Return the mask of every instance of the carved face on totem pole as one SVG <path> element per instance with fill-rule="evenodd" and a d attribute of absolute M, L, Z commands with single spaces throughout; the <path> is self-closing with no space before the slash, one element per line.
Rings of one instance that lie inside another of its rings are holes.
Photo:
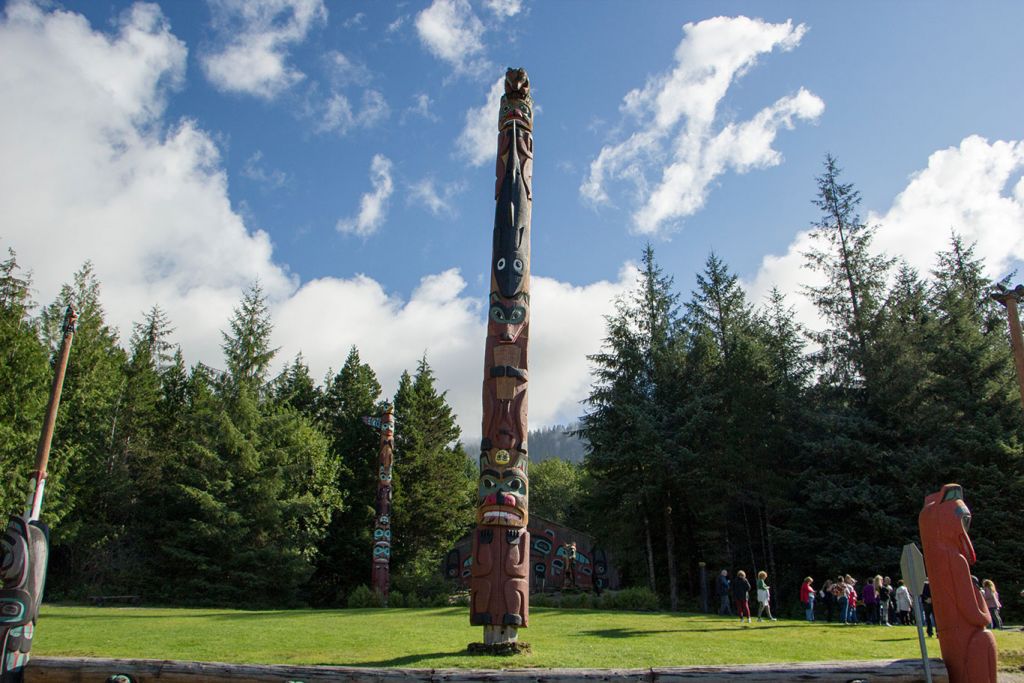
<path fill-rule="evenodd" d="M 477 518 L 478 524 L 520 527 L 526 527 L 528 520 L 528 483 L 525 456 L 505 449 L 492 448 L 481 455 L 480 462 L 481 472 L 478 487 L 479 504 Z"/>

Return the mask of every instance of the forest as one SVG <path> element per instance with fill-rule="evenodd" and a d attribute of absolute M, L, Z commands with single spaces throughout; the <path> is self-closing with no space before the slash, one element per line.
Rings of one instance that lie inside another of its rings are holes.
<path fill-rule="evenodd" d="M 829 156 L 810 196 L 819 213 L 806 263 L 824 284 L 804 288 L 819 313 L 820 325 L 804 330 L 779 290 L 762 302 L 750 301 L 735 273 L 715 253 L 708 256 L 692 292 L 684 296 L 647 245 L 635 289 L 616 302 L 601 351 L 591 357 L 592 389 L 573 433 L 585 446 L 584 459 L 547 451 L 579 446 L 558 430 L 545 430 L 530 473 L 531 513 L 587 531 L 608 548 L 626 584 L 651 587 L 671 610 L 697 608 L 700 570 L 767 570 L 779 606 L 795 608 L 802 577 L 898 575 L 901 548 L 917 538 L 917 517 L 925 495 L 954 480 L 965 487 L 980 578 L 993 578 L 1012 612 L 1021 588 L 1024 426 L 1002 306 L 992 300 L 985 265 L 951 227 L 948 243 L 927 274 L 871 248 L 876 227 L 861 221 L 858 191 Z M 475 523 L 476 456 L 461 445 L 455 418 L 426 358 L 401 377 L 395 396 L 384 396 L 374 371 L 352 347 L 339 370 L 318 383 L 299 355 L 275 375 L 268 302 L 257 284 L 245 291 L 222 336 L 223 368 L 185 364 L 183 351 L 169 342 L 173 324 L 156 305 L 137 323 L 124 346 L 104 320 L 99 281 L 88 262 L 49 306 L 33 303 L 31 279 L 12 252 L 0 267 L 0 506 L 9 514 L 23 507 L 65 306 L 74 302 L 80 314 L 54 440 L 44 517 L 53 529 L 48 599 L 79 599 L 98 594 L 139 594 L 149 603 L 249 606 L 339 606 L 369 578 L 378 435 L 360 420 L 392 401 L 399 424 L 395 438 L 392 585 L 406 595 L 434 596 L 446 590 L 439 568 L 444 552 Z"/>

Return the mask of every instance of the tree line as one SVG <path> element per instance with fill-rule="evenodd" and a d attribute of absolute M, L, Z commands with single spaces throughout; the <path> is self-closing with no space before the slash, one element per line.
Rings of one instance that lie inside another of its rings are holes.
<path fill-rule="evenodd" d="M 245 291 L 223 334 L 223 371 L 199 363 L 187 368 L 181 349 L 170 344 L 171 322 L 154 306 L 135 326 L 125 349 L 105 321 L 97 278 L 88 262 L 50 305 L 34 315 L 30 281 L 12 250 L 0 266 L 0 399 L 0 507 L 9 514 L 23 507 L 65 306 L 73 303 L 80 312 L 53 442 L 44 517 L 54 530 L 47 592 L 51 600 L 131 593 L 152 602 L 250 606 L 343 605 L 354 588 L 369 583 L 379 435 L 361 421 L 361 416 L 381 414 L 385 399 L 393 402 L 400 421 L 395 440 L 392 528 L 400 539 L 392 551 L 393 584 L 409 595 L 436 588 L 440 558 L 474 518 L 476 474 L 458 441 L 459 429 L 426 359 L 401 377 L 395 397 L 384 397 L 375 373 L 353 346 L 339 371 L 330 371 L 322 385 L 313 380 L 301 354 L 272 378 L 269 369 L 277 351 L 269 346 L 272 330 L 266 298 L 257 284 Z"/>
<path fill-rule="evenodd" d="M 804 330 L 778 289 L 763 302 L 751 302 L 726 263 L 712 253 L 685 301 L 647 246 L 637 289 L 617 302 L 601 352 L 591 357 L 595 377 L 580 431 L 589 444 L 573 509 L 561 508 L 607 541 L 626 580 L 651 586 L 674 608 L 700 595 L 700 562 L 712 577 L 721 569 L 767 570 L 780 602 L 795 605 L 801 580 L 810 574 L 820 586 L 826 578 L 848 573 L 862 579 L 880 573 L 898 577 L 902 545 L 918 540 L 917 519 L 924 497 L 949 481 L 963 484 L 974 519 L 970 531 L 978 554 L 977 575 L 994 579 L 1009 602 L 1023 588 L 1020 559 L 1024 554 L 1020 523 L 1024 509 L 1024 431 L 1003 309 L 989 297 L 992 285 L 972 247 L 954 232 L 927 275 L 870 247 L 877 227 L 864 223 L 858 213 L 860 196 L 852 183 L 843 183 L 837 161 L 829 155 L 817 180 L 814 204 L 820 212 L 805 261 L 824 283 L 803 288 L 820 315 L 821 330 Z"/>
<path fill-rule="evenodd" d="M 1021 583 L 1024 433 L 1003 309 L 992 301 L 983 263 L 955 232 L 926 275 L 871 248 L 875 230 L 858 216 L 859 195 L 828 156 L 812 199 L 819 212 L 806 262 L 824 284 L 804 288 L 820 314 L 820 329 L 804 330 L 781 292 L 752 303 L 723 259 L 710 254 L 686 300 L 647 246 L 636 288 L 616 302 L 601 351 L 591 357 L 593 384 L 577 431 L 587 449 L 581 465 L 552 456 L 570 441 L 549 429 L 531 442 L 530 513 L 589 532 L 609 552 L 626 585 L 649 586 L 673 609 L 693 607 L 700 592 L 700 569 L 767 570 L 778 601 L 795 604 L 802 577 L 897 575 L 901 547 L 917 538 L 917 516 L 925 495 L 954 480 L 965 487 L 981 578 L 993 578 L 1012 607 Z M 30 280 L 11 253 L 0 269 L 0 506 L 9 514 L 22 508 L 65 306 L 74 302 L 80 315 L 55 434 L 44 516 L 54 529 L 48 594 L 52 599 L 128 593 L 171 604 L 342 606 L 353 590 L 369 581 L 379 436 L 360 421 L 393 400 L 396 417 L 391 583 L 406 595 L 443 591 L 439 560 L 474 521 L 477 467 L 459 443 L 459 428 L 426 360 L 402 375 L 396 395 L 384 398 L 377 376 L 352 347 L 340 369 L 315 382 L 300 354 L 272 377 L 271 323 L 265 298 L 257 285 L 245 291 L 223 334 L 223 369 L 185 364 L 181 349 L 169 343 L 172 322 L 155 306 L 136 324 L 124 349 L 104 318 L 97 278 L 87 263 L 52 303 L 35 313 Z"/>

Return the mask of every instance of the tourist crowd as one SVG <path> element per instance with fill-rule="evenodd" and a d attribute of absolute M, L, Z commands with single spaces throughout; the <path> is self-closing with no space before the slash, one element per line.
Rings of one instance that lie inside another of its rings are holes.
<path fill-rule="evenodd" d="M 827 621 L 848 624 L 866 623 L 883 626 L 910 625 L 915 622 L 912 594 L 903 580 L 898 580 L 895 586 L 890 578 L 878 575 L 864 582 L 860 589 L 857 579 L 847 574 L 826 580 L 820 588 L 815 587 L 813 578 L 808 576 L 803 581 L 799 591 L 799 599 L 803 606 L 806 620 L 813 622 L 818 614 Z M 740 570 L 731 580 L 728 570 L 722 570 L 716 581 L 716 594 L 719 599 L 719 615 L 733 615 L 733 607 L 741 621 L 751 622 L 750 596 L 752 587 L 744 571 Z M 978 590 L 987 604 L 992 620 L 990 628 L 1003 628 L 1000 612 L 1002 606 L 995 584 L 990 578 L 980 583 L 976 577 L 972 577 Z M 765 618 L 774 621 L 771 611 L 771 592 L 766 571 L 759 571 L 756 582 L 757 622 Z M 920 597 L 923 623 L 929 636 L 934 636 L 935 623 L 929 581 L 925 579 Z"/>

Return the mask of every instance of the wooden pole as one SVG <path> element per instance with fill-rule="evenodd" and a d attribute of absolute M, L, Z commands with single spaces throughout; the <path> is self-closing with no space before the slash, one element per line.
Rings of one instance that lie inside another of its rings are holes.
<path fill-rule="evenodd" d="M 1024 297 L 1024 285 L 1019 285 L 1011 290 L 1000 286 L 997 292 L 992 293 L 992 298 L 1003 304 L 1007 311 L 1011 346 L 1017 375 L 1021 402 L 1024 409 L 1024 339 L 1022 333 L 1021 324 L 1018 313 L 1018 305 Z"/>
<path fill-rule="evenodd" d="M 522 69 L 507 69 L 504 92 L 499 109 L 494 218 L 488 317 L 485 349 L 480 466 L 477 525 L 473 538 L 470 589 L 470 624 L 484 626 L 484 647 L 503 652 L 526 650 L 526 644 L 517 645 L 518 629 L 528 625 L 530 536 L 528 531 L 527 420 L 528 354 L 530 318 L 530 238 L 532 207 L 532 102 L 527 72 Z"/>
<path fill-rule="evenodd" d="M 36 456 L 35 470 L 32 475 L 28 505 L 28 521 L 38 520 L 41 512 L 51 444 L 68 360 L 78 318 L 78 313 L 73 305 L 69 305 L 66 310 L 62 330 L 63 334 L 61 346 L 55 368 L 55 373 L 48 403 L 45 414 Z"/>

